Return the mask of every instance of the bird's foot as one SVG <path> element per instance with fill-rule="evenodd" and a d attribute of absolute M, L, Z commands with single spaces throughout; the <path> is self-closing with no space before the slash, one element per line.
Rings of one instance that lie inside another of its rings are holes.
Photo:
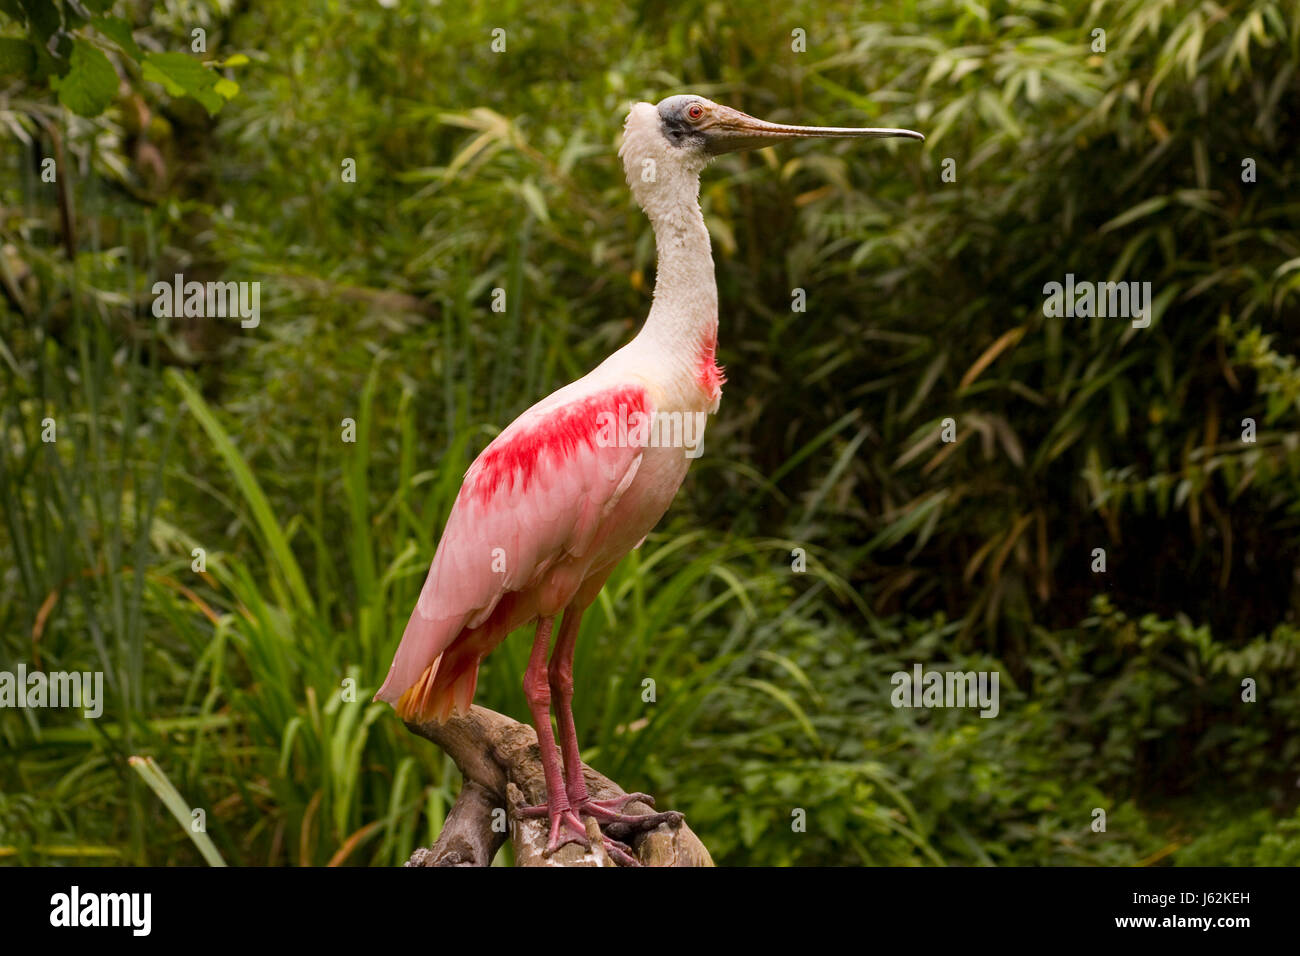
<path fill-rule="evenodd" d="M 524 817 L 537 817 L 548 816 L 550 820 L 550 827 L 548 840 L 544 855 L 549 857 L 564 846 L 574 842 L 589 849 L 590 844 L 585 827 L 576 813 L 569 807 L 554 807 L 548 803 L 519 808 L 519 814 Z"/>
<path fill-rule="evenodd" d="M 576 843 L 590 850 L 591 844 L 586 829 L 575 809 L 552 808 L 548 803 L 518 808 L 520 816 L 533 818 L 547 816 L 551 819 L 548 843 L 543 855 L 549 857 L 565 845 Z M 602 846 L 611 859 L 621 866 L 636 867 L 641 865 L 629 845 L 602 833 L 601 838 Z M 619 798 L 625 806 L 628 799 Z M 644 795 L 632 795 L 632 797 L 644 797 Z"/>

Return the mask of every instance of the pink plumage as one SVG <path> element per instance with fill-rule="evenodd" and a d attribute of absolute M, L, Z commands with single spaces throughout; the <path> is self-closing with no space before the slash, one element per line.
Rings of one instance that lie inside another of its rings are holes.
<path fill-rule="evenodd" d="M 717 294 L 709 237 L 698 202 L 700 173 L 714 155 L 802 138 L 924 138 L 908 130 L 786 126 L 765 122 L 695 95 L 678 95 L 654 104 L 636 103 L 628 116 L 620 154 L 629 188 L 654 227 L 658 270 L 651 312 L 638 335 L 589 374 L 531 407 L 489 444 L 466 473 L 421 593 L 378 698 L 391 702 L 406 720 L 444 719 L 470 709 L 480 661 L 513 630 L 536 619 L 537 629 L 524 682 L 546 780 L 547 802 L 521 812 L 550 817 L 548 855 L 567 842 L 588 842 L 580 814 L 643 829 L 671 820 L 674 814 L 627 815 L 622 809 L 644 793 L 593 801 L 586 786 L 572 712 L 574 644 L 582 616 L 620 559 L 641 542 L 667 510 L 701 445 L 705 418 L 717 409 L 725 376 L 716 362 Z M 619 863 L 634 864 L 629 846 L 602 836 L 603 846 Z M 558 751 L 550 723 L 553 703 L 561 737 Z M 550 652 L 553 625 L 563 614 L 554 651 Z"/>
<path fill-rule="evenodd" d="M 626 540 L 633 532 L 644 538 L 643 499 L 620 511 L 619 504 L 634 484 L 644 449 L 602 444 L 604 416 L 654 411 L 644 385 L 600 386 L 571 397 L 561 392 L 528 410 L 491 442 L 470 467 L 452 509 L 428 575 L 387 678 L 377 697 L 395 704 L 404 719 L 442 719 L 467 710 L 472 700 L 479 661 L 513 630 L 538 617 L 549 617 L 566 608 L 586 585 L 592 599 L 618 559 L 630 548 Z"/>

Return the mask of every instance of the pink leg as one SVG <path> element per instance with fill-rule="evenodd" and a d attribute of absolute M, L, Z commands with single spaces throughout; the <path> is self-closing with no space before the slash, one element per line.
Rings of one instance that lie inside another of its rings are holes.
<path fill-rule="evenodd" d="M 560 745 L 563 755 L 566 788 L 571 806 L 575 807 L 587 802 L 589 797 L 582 771 L 582 764 L 571 703 L 574 689 L 572 667 L 577 635 L 583 611 L 575 607 L 565 611 L 548 670 L 549 689 L 557 704 L 556 717 L 560 733 Z"/>
<path fill-rule="evenodd" d="M 557 641 L 548 670 L 550 692 L 557 703 L 556 714 L 564 763 L 566 788 L 570 806 L 576 813 L 589 815 L 604 823 L 613 823 L 633 832 L 656 827 L 662 822 L 677 823 L 682 815 L 673 811 L 640 815 L 621 813 L 629 802 L 640 801 L 654 806 L 654 798 L 644 793 L 627 794 L 606 800 L 591 800 L 582 772 L 582 763 L 571 705 L 574 685 L 572 667 L 577 635 L 583 611 L 573 606 L 565 611 Z M 606 846 L 615 860 L 625 865 L 634 864 L 625 845 L 606 837 Z"/>
<path fill-rule="evenodd" d="M 576 842 L 589 846 L 584 825 L 572 809 L 561 772 L 560 761 L 550 722 L 550 691 L 547 679 L 546 660 L 554 618 L 541 618 L 538 623 L 534 642 L 523 684 L 524 693 L 533 717 L 547 788 L 547 804 L 524 808 L 525 815 L 534 816 L 547 815 L 551 821 L 546 855 L 551 854 L 567 843 Z"/>

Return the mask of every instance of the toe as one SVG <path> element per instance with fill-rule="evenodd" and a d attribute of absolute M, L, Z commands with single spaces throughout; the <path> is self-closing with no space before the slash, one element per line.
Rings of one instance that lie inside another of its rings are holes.
<path fill-rule="evenodd" d="M 648 794 L 637 792 L 612 798 L 587 801 L 586 806 L 613 811 L 622 811 L 629 803 L 636 802 L 644 803 L 652 808 L 656 805 L 654 797 Z"/>
<path fill-rule="evenodd" d="M 585 828 L 576 814 L 570 810 L 555 813 L 552 815 L 550 833 L 545 855 L 550 856 L 562 847 L 571 843 L 576 843 L 586 848 L 590 848 L 590 842 L 586 834 Z"/>
<path fill-rule="evenodd" d="M 606 836 L 602 842 L 607 853 L 612 860 L 620 866 L 631 867 L 640 867 L 641 863 L 632 855 L 631 848 L 625 844 Z"/>

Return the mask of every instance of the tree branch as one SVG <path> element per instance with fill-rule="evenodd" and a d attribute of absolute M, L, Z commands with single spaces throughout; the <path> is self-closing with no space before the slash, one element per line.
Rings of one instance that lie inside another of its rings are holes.
<path fill-rule="evenodd" d="M 433 848 L 416 850 L 405 866 L 488 866 L 505 840 L 510 839 L 518 866 L 615 866 L 602 846 L 594 820 L 586 819 L 592 849 L 570 843 L 548 858 L 544 854 L 549 822 L 544 818 L 524 818 L 519 815 L 519 807 L 545 802 L 545 783 L 534 729 L 488 709 L 474 705 L 469 714 L 441 723 L 407 723 L 408 730 L 433 742 L 451 757 L 466 780 Z M 634 833 L 610 824 L 605 833 L 630 844 L 638 861 L 645 866 L 712 866 L 708 851 L 677 813 L 675 823 L 662 823 L 653 829 Z M 593 799 L 606 799 L 624 795 L 624 789 L 584 764 L 583 773 Z M 635 800 L 627 805 L 625 812 L 635 815 L 653 813 L 653 807 Z"/>

